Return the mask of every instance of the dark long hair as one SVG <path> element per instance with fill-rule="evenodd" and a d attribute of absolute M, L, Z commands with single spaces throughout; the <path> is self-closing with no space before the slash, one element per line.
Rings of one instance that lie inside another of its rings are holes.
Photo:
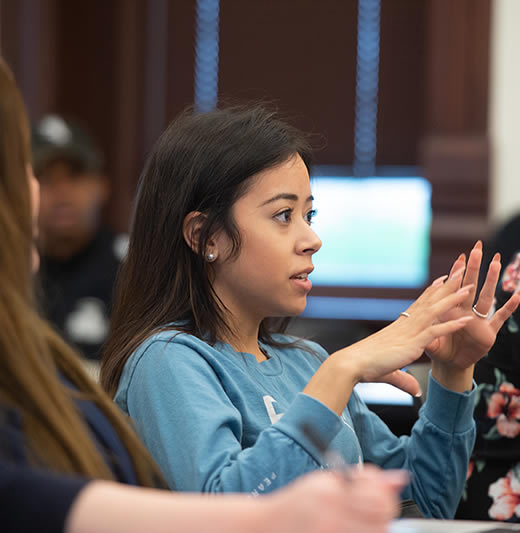
<path fill-rule="evenodd" d="M 131 228 L 128 254 L 120 270 L 116 290 L 110 334 L 104 352 L 101 373 L 102 386 L 111 394 L 115 394 L 125 362 L 143 341 L 159 329 L 175 328 L 203 339 L 212 344 L 224 334 L 231 333 L 223 315 L 222 307 L 212 287 L 209 266 L 205 259 L 208 239 L 218 231 L 224 231 L 233 243 L 232 255 L 240 251 L 240 235 L 231 213 L 232 206 L 247 190 L 256 174 L 283 162 L 298 154 L 309 169 L 311 152 L 306 135 L 279 119 L 277 113 L 258 105 L 252 107 L 234 107 L 198 114 L 186 111 L 170 125 L 158 140 L 149 156 L 140 179 Z M 183 235 L 183 225 L 186 215 L 194 211 L 204 215 L 196 252 L 187 244 Z M 266 318 L 261 322 L 259 340 L 270 345 L 279 345 L 272 335 L 285 331 L 289 319 Z"/>

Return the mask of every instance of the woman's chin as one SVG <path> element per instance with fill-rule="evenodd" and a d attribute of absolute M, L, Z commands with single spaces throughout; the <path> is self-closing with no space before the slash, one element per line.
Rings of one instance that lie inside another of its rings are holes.
<path fill-rule="evenodd" d="M 298 302 L 294 304 L 291 308 L 286 309 L 286 311 L 283 315 L 283 316 L 292 317 L 296 317 L 302 314 L 306 307 L 306 298 L 304 298 L 302 302 Z"/>

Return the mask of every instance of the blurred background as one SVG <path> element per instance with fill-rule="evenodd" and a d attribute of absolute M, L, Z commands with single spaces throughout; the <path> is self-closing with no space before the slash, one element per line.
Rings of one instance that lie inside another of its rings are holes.
<path fill-rule="evenodd" d="M 112 193 L 104 211 L 104 221 L 116 231 L 126 231 L 137 180 L 148 150 L 169 121 L 188 104 L 207 110 L 220 101 L 262 99 L 274 104 L 302 129 L 316 134 L 316 190 L 323 182 L 326 191 L 317 199 L 318 217 L 326 234 L 330 219 L 356 229 L 356 236 L 333 233 L 330 239 L 334 246 L 323 254 L 323 275 L 316 279 L 306 316 L 295 323 L 293 331 L 314 336 L 331 351 L 380 327 L 406 307 L 428 281 L 447 272 L 460 251 L 468 251 L 478 238 L 487 238 L 495 228 L 520 210 L 520 143 L 516 128 L 520 121 L 520 31 L 520 1 L 513 0 L 0 0 L 0 50 L 14 71 L 34 123 L 50 112 L 76 118 L 86 125 L 104 153 Z M 404 258 L 417 269 L 400 276 L 384 276 Z M 343 276 L 326 269 L 337 260 L 353 275 Z M 365 263 L 351 265 L 356 255 L 365 257 Z M 353 208 L 366 201 L 373 211 Z M 346 201 L 327 205 L 338 196 Z"/>

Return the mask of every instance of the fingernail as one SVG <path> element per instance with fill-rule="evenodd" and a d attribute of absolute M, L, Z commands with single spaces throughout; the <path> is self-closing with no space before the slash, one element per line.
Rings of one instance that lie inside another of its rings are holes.
<path fill-rule="evenodd" d="M 422 391 L 420 388 L 419 391 L 414 395 L 417 399 L 418 398 L 422 397 Z"/>
<path fill-rule="evenodd" d="M 463 267 L 454 272 L 450 277 L 450 279 L 456 279 L 462 277 L 463 272 L 464 274 L 465 268 Z"/>
<path fill-rule="evenodd" d="M 470 321 L 473 320 L 474 317 L 472 316 L 464 316 L 466 317 L 462 317 L 458 319 L 457 318 L 457 323 L 460 324 L 465 324 Z"/>
<path fill-rule="evenodd" d="M 435 287 L 442 285 L 444 282 L 448 277 L 448 275 L 444 275 L 436 279 L 432 282 L 432 286 Z"/>

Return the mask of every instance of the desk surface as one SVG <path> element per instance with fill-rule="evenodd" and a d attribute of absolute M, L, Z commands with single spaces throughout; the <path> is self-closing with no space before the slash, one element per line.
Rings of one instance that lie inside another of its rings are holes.
<path fill-rule="evenodd" d="M 516 531 L 520 532 L 520 524 L 515 524 L 495 522 L 470 521 L 448 520 L 405 519 L 404 519 L 394 521 L 391 526 L 389 533 L 505 533 L 509 531 Z"/>

